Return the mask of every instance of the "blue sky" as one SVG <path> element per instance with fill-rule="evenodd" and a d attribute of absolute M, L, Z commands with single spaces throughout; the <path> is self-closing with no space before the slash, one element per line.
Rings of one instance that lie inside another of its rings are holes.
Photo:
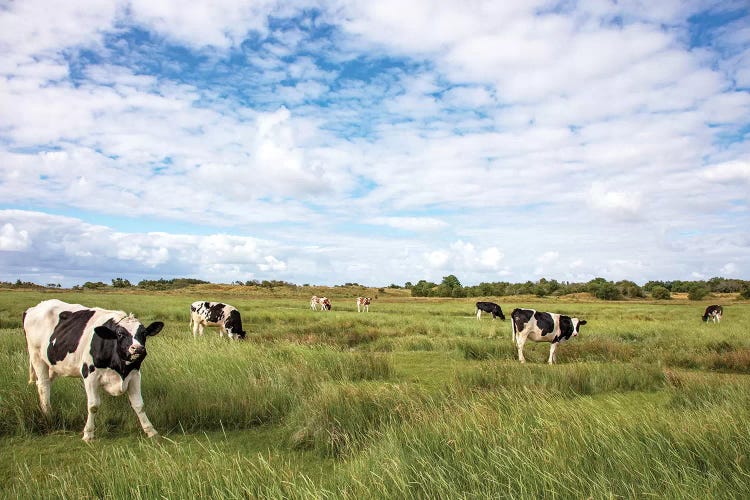
<path fill-rule="evenodd" d="M 193 277 L 218 282 L 272 279 L 318 284 L 360 283 L 379 286 L 455 274 L 465 285 L 490 281 L 629 279 L 642 283 L 651 279 L 750 278 L 750 8 L 745 1 L 575 2 L 292 1 L 72 1 L 64 3 L 29 0 L 0 7 L 0 279 L 71 285 L 93 280 Z"/>

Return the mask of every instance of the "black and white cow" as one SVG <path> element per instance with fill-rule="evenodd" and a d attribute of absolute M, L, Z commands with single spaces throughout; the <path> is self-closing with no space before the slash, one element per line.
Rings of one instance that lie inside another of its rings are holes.
<path fill-rule="evenodd" d="M 481 319 L 481 315 L 482 311 L 492 314 L 493 321 L 496 317 L 500 317 L 504 321 L 506 318 L 503 313 L 500 306 L 498 304 L 491 302 L 481 302 L 476 302 L 476 313 L 477 319 Z"/>
<path fill-rule="evenodd" d="M 723 308 L 719 305 L 709 305 L 706 309 L 702 318 L 704 322 L 712 321 L 716 323 L 721 321 L 723 313 Z"/>
<path fill-rule="evenodd" d="M 321 311 L 329 310 L 329 311 L 333 308 L 329 299 L 325 297 L 318 297 L 314 295 L 311 298 L 310 306 L 312 310 L 316 311 L 319 304 L 321 307 Z"/>
<path fill-rule="evenodd" d="M 555 313 L 541 312 L 531 309 L 524 309 L 516 308 L 511 312 L 513 340 L 518 349 L 519 360 L 524 364 L 523 348 L 527 339 L 534 341 L 551 342 L 548 364 L 556 363 L 556 351 L 558 344 L 578 335 L 580 325 L 586 325 L 586 321 Z"/>
<path fill-rule="evenodd" d="M 238 310 L 234 307 L 227 304 L 216 302 L 197 301 L 191 304 L 190 311 L 191 311 L 190 322 L 194 338 L 204 333 L 204 327 L 209 326 L 219 326 L 220 336 L 227 334 L 228 338 L 244 339 L 247 333 L 243 330 L 241 316 Z"/>
<path fill-rule="evenodd" d="M 141 378 L 140 367 L 146 356 L 146 338 L 158 334 L 165 325 L 161 322 L 153 322 L 146 328 L 131 314 L 67 303 L 54 299 L 41 302 L 25 311 L 23 321 L 29 356 L 29 384 L 36 382 L 42 411 L 47 415 L 50 410 L 50 383 L 56 376 L 82 377 L 87 397 L 88 416 L 83 433 L 83 440 L 88 442 L 94 438 L 95 416 L 101 403 L 100 388 L 114 397 L 126 393 L 145 433 L 150 437 L 159 435 L 145 414 L 141 390 Z"/>
<path fill-rule="evenodd" d="M 358 312 L 369 312 L 369 306 L 371 302 L 371 298 L 367 297 L 358 297 L 356 300 L 357 308 Z"/>

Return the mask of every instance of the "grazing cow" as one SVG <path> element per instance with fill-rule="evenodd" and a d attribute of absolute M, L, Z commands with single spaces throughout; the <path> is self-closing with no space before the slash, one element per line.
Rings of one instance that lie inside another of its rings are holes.
<path fill-rule="evenodd" d="M 369 312 L 369 306 L 371 302 L 371 298 L 367 297 L 358 297 L 356 300 L 357 308 L 358 312 Z M 362 311 L 359 309 L 362 308 Z"/>
<path fill-rule="evenodd" d="M 496 317 L 500 317 L 504 321 L 506 318 L 503 313 L 500 306 L 498 304 L 491 302 L 483 302 L 479 301 L 481 302 L 476 302 L 476 315 L 478 320 L 481 319 L 481 315 L 482 311 L 492 314 L 493 321 Z"/>
<path fill-rule="evenodd" d="M 524 364 L 523 348 L 527 339 L 551 343 L 548 364 L 556 363 L 556 351 L 558 344 L 578 335 L 580 325 L 586 325 L 586 321 L 555 313 L 541 312 L 530 309 L 521 309 L 517 308 L 511 312 L 513 340 L 518 349 L 519 360 Z"/>
<path fill-rule="evenodd" d="M 245 339 L 246 333 L 242 327 L 242 322 L 240 312 L 234 307 L 227 304 L 215 302 L 196 301 L 190 306 L 191 314 L 190 324 L 195 339 L 198 334 L 203 335 L 205 326 L 217 326 L 220 330 L 220 336 L 227 334 L 228 338 L 232 338 Z"/>
<path fill-rule="evenodd" d="M 321 307 L 321 311 L 327 310 L 331 310 L 332 306 L 330 300 L 325 297 L 318 297 L 314 295 L 311 299 L 310 305 L 312 310 L 316 311 L 319 304 Z"/>
<path fill-rule="evenodd" d="M 702 318 L 705 323 L 711 320 L 716 323 L 721 321 L 723 310 L 722 306 L 718 305 L 709 305 L 706 309 Z"/>
<path fill-rule="evenodd" d="M 141 380 L 140 367 L 146 356 L 145 342 L 147 338 L 160 332 L 165 324 L 161 322 L 153 322 L 146 328 L 131 314 L 97 308 L 90 308 L 77 304 L 70 304 L 55 299 L 42 302 L 26 310 L 23 321 L 29 356 L 29 383 L 36 382 L 42 411 L 48 415 L 50 408 L 50 384 L 56 376 L 82 377 L 87 397 L 88 416 L 83 432 L 83 440 L 88 442 L 94 438 L 95 425 L 94 420 L 100 405 L 100 388 L 114 397 L 126 393 L 145 433 L 150 437 L 159 435 L 145 414 L 141 390 Z"/>

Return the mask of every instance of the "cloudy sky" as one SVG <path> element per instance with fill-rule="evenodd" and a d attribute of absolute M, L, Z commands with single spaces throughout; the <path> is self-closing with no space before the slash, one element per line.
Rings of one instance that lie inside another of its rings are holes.
<path fill-rule="evenodd" d="M 623 279 L 699 279 L 720 276 L 750 279 L 750 5 L 746 0 L 572 1 L 293 0 L 133 0 L 108 2 L 99 0 L 0 0 L 0 280 L 72 284 L 122 277 L 131 280 L 190 277 L 219 282 L 273 279 L 315 284 L 359 283 L 378 286 L 455 275 L 466 285 L 487 281 Z"/>

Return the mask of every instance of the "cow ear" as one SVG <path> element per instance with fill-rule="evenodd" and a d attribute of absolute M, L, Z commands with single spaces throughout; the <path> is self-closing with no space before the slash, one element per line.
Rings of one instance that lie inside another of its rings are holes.
<path fill-rule="evenodd" d="M 105 326 L 99 326 L 95 328 L 95 334 L 102 338 L 102 339 L 111 340 L 117 339 L 117 335 L 115 331 L 112 330 Z"/>
<path fill-rule="evenodd" d="M 587 321 L 585 320 L 580 320 L 579 323 L 579 325 L 586 325 L 587 323 Z"/>
<path fill-rule="evenodd" d="M 162 322 L 157 321 L 150 324 L 146 329 L 146 336 L 153 336 L 157 334 L 161 331 L 164 326 L 164 323 Z"/>

